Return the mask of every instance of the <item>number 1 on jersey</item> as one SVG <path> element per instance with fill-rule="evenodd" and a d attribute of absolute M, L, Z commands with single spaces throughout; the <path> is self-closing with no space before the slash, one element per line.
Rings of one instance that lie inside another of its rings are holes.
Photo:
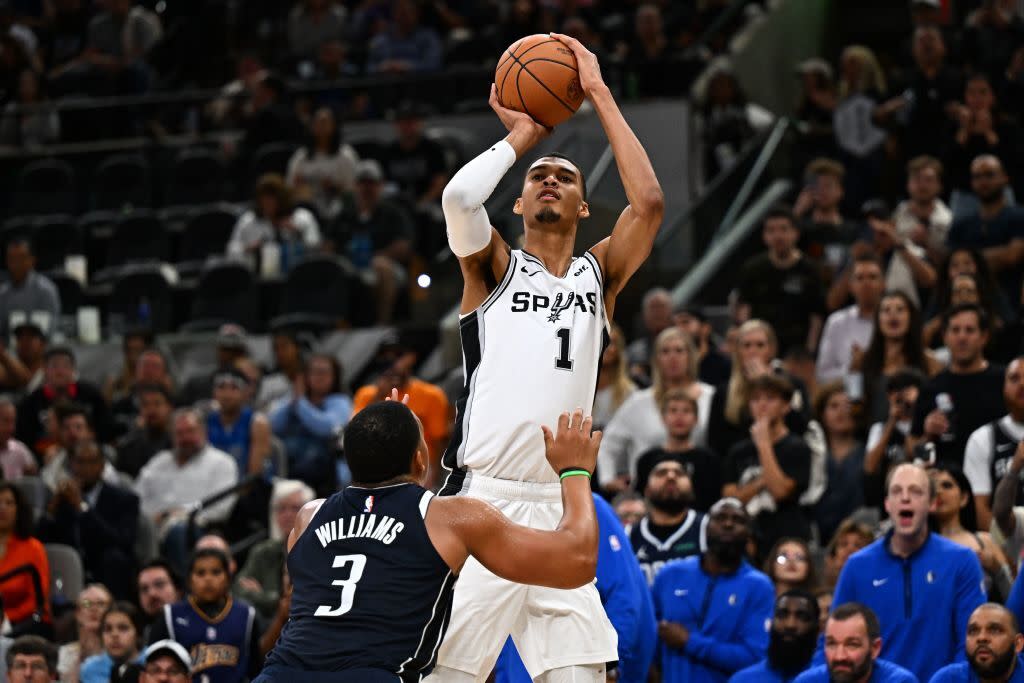
<path fill-rule="evenodd" d="M 559 328 L 556 334 L 559 340 L 559 353 L 555 361 L 555 367 L 559 369 L 572 371 L 573 366 L 573 362 L 570 357 L 570 350 L 571 328 Z"/>
<path fill-rule="evenodd" d="M 362 577 L 366 562 L 366 556 L 361 554 L 343 555 L 335 556 L 332 566 L 336 568 L 341 568 L 351 563 L 351 568 L 348 578 L 343 580 L 333 580 L 332 585 L 341 587 L 341 604 L 336 608 L 332 608 L 328 605 L 319 605 L 313 616 L 322 617 L 339 617 L 352 609 L 357 583 Z"/>

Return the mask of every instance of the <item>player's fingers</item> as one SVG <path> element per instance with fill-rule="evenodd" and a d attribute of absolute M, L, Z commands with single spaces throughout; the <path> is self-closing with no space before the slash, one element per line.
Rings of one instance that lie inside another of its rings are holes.
<path fill-rule="evenodd" d="M 578 432 L 582 423 L 583 415 L 581 408 L 577 407 L 572 414 L 572 419 L 570 425 L 570 429 Z"/>
<path fill-rule="evenodd" d="M 588 414 L 583 420 L 581 426 L 581 431 L 584 436 L 589 436 L 591 432 L 593 419 Z"/>
<path fill-rule="evenodd" d="M 558 434 L 564 434 L 569 428 L 570 420 L 570 416 L 568 412 L 564 412 L 560 414 L 558 421 Z"/>
<path fill-rule="evenodd" d="M 550 429 L 546 426 L 542 424 L 541 428 L 546 449 L 552 447 L 554 444 L 554 437 Z"/>

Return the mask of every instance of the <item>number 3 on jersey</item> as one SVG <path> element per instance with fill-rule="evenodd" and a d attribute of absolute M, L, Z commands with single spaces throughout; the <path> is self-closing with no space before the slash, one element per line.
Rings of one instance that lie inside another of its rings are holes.
<path fill-rule="evenodd" d="M 555 367 L 558 369 L 571 371 L 573 367 L 573 362 L 570 355 L 571 328 L 559 328 L 556 334 L 559 341 L 559 352 L 555 360 Z"/>
<path fill-rule="evenodd" d="M 341 568 L 351 563 L 351 569 L 347 579 L 332 581 L 332 586 L 341 586 L 341 604 L 335 608 L 325 605 L 319 606 L 313 616 L 322 617 L 338 617 L 352 610 L 356 585 L 362 577 L 366 563 L 366 556 L 362 554 L 334 556 L 333 568 Z"/>

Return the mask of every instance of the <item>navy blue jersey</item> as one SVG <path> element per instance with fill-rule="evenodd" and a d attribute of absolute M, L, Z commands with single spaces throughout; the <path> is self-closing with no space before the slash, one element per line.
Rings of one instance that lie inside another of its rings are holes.
<path fill-rule="evenodd" d="M 326 500 L 288 554 L 287 563 L 293 586 L 289 618 L 276 645 L 267 658 L 267 665 L 308 672 L 342 672 L 357 669 L 385 670 L 405 681 L 417 681 L 432 669 L 450 614 L 456 576 L 437 552 L 428 535 L 424 520 L 432 494 L 419 486 L 409 483 L 371 489 L 351 486 Z"/>
<path fill-rule="evenodd" d="M 691 509 L 678 527 L 663 539 L 654 534 L 648 517 L 644 517 L 630 529 L 629 536 L 631 545 L 649 585 L 653 586 L 656 575 L 667 562 L 698 554 L 706 550 L 705 532 L 707 521 L 706 516 Z"/>
<path fill-rule="evenodd" d="M 239 683 L 247 680 L 250 667 L 250 659 L 254 654 L 250 652 L 255 618 L 255 609 L 246 603 L 229 598 L 224 608 L 219 615 L 208 616 L 194 605 L 190 599 L 165 606 L 164 616 L 169 637 L 188 649 L 192 657 L 193 681 L 207 683 Z"/>

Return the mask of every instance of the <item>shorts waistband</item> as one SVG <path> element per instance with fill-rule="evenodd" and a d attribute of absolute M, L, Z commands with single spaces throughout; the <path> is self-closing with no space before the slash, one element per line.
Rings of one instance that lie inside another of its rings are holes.
<path fill-rule="evenodd" d="M 462 492 L 477 495 L 495 498 L 501 500 L 516 500 L 547 503 L 560 503 L 562 499 L 560 482 L 543 483 L 498 479 L 477 474 L 471 472 L 467 477 L 467 481 Z"/>

